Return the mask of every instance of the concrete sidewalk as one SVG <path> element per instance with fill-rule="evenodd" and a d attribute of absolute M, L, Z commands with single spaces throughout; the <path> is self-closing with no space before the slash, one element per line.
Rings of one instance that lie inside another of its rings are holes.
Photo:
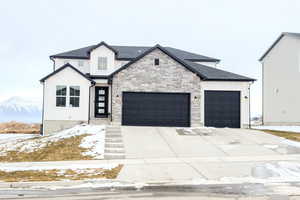
<path fill-rule="evenodd" d="M 0 163 L 0 170 L 7 169 L 21 170 L 28 169 L 60 169 L 75 168 L 79 169 L 92 168 L 102 168 L 106 166 L 115 166 L 122 163 L 124 166 L 116 180 L 124 182 L 141 182 L 145 183 L 152 182 L 172 182 L 195 181 L 199 181 L 203 182 L 208 181 L 221 181 L 227 178 L 234 179 L 264 178 L 269 178 L 268 176 L 264 177 L 264 172 L 260 172 L 263 174 L 257 174 L 256 169 L 257 166 L 268 163 L 269 164 L 285 161 L 291 163 L 296 163 L 300 162 L 300 155 L 275 155 L 273 156 L 259 156 L 245 157 L 241 156 L 231 157 L 198 157 L 188 158 L 184 157 L 176 158 L 172 157 L 168 158 L 130 159 L 112 160 L 91 160 L 67 161 L 45 162 L 33 162 L 11 163 Z"/>

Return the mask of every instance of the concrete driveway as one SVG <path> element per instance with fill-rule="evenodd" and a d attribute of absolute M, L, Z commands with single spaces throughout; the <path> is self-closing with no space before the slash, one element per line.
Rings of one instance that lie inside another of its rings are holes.
<path fill-rule="evenodd" d="M 223 129 L 211 129 L 211 131 L 198 135 L 179 135 L 176 128 L 164 127 L 130 127 L 123 126 L 122 131 L 126 154 L 126 159 L 122 161 L 117 160 L 113 162 L 120 162 L 125 164 L 118 177 L 119 180 L 144 182 L 171 181 L 177 182 L 182 181 L 203 182 L 211 180 L 237 180 L 243 182 L 255 179 L 278 180 L 278 181 L 294 179 L 296 177 L 298 181 L 300 177 L 300 143 L 294 142 L 259 131 L 253 130 L 221 128 Z M 199 133 L 199 129 L 188 129 L 186 130 Z"/>
<path fill-rule="evenodd" d="M 126 158 L 156 158 L 179 157 L 219 157 L 242 156 L 261 156 L 272 155 L 293 154 L 300 153 L 300 149 L 286 144 L 284 139 L 259 131 L 243 129 L 231 129 L 227 128 L 211 129 L 211 132 L 203 135 L 179 135 L 175 128 L 171 127 L 143 127 L 123 126 L 122 131 L 126 154 Z"/>

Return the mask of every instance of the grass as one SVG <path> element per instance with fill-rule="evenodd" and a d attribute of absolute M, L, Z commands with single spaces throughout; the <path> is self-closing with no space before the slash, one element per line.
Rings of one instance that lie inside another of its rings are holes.
<path fill-rule="evenodd" d="M 49 143 L 44 147 L 32 152 L 24 152 L 16 150 L 14 151 L 7 151 L 5 156 L 0 156 L 0 162 L 24 162 L 45 161 L 51 161 L 74 160 L 89 160 L 94 159 L 90 156 L 81 155 L 88 150 L 80 147 L 81 142 L 83 138 L 89 134 L 82 134 L 84 135 L 75 136 L 57 141 L 58 142 L 53 142 Z"/>
<path fill-rule="evenodd" d="M 300 142 L 300 133 L 291 132 L 287 131 L 283 131 L 267 130 L 261 130 L 263 131 L 270 134 L 285 138 L 290 140 L 294 140 L 295 141 Z"/>
<path fill-rule="evenodd" d="M 70 169 L 66 170 L 39 170 L 41 171 L 36 170 L 18 171 L 8 172 L 4 171 L 0 171 L 0 180 L 3 181 L 7 182 L 34 181 L 50 181 L 71 180 L 94 179 L 98 178 L 115 179 L 118 175 L 123 166 L 124 165 L 118 165 L 117 167 L 110 169 L 100 169 L 102 168 L 94 169 L 87 169 L 75 171 Z"/>
<path fill-rule="evenodd" d="M 15 133 L 32 134 L 39 134 L 40 132 L 40 124 L 31 124 L 18 122 L 12 121 L 10 122 L 0 123 L 0 133 Z"/>

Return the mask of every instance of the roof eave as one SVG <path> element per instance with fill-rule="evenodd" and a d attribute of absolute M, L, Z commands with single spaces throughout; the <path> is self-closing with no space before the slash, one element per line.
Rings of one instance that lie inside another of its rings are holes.
<path fill-rule="evenodd" d="M 67 63 L 58 69 L 49 74 L 41 79 L 40 80 L 41 83 L 45 83 L 43 82 L 52 76 L 56 74 L 66 68 L 69 67 L 71 68 L 81 75 L 86 79 L 92 83 L 93 84 L 97 83 L 96 82 L 88 77 L 77 69 L 70 64 L 68 63 Z"/>
<path fill-rule="evenodd" d="M 205 81 L 231 81 L 246 82 L 253 82 L 257 80 L 255 79 L 228 79 L 230 78 L 218 79 L 209 78 L 207 79 L 202 79 Z"/>
<path fill-rule="evenodd" d="M 71 59 L 89 59 L 89 57 L 77 56 L 65 56 L 53 55 L 49 57 L 51 58 L 49 59 L 56 58 Z"/>
<path fill-rule="evenodd" d="M 263 60 L 268 54 L 275 46 L 282 38 L 282 37 L 286 35 L 286 33 L 281 33 L 280 35 L 275 41 L 266 51 L 259 59 L 258 61 L 261 61 L 259 62 L 263 61 Z"/>

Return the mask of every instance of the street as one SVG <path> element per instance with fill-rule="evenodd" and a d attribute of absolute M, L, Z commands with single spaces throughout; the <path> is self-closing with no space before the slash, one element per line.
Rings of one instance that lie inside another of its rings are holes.
<path fill-rule="evenodd" d="M 277 200 L 300 199 L 300 183 L 275 183 L 267 185 L 256 183 L 250 184 L 244 183 L 246 184 L 235 184 L 213 185 L 202 185 L 194 186 L 190 185 L 180 186 L 150 186 L 138 189 L 129 187 L 125 188 L 105 188 L 107 189 L 99 188 L 68 188 L 52 190 L 46 189 L 6 189 L 0 190 L 0 199 L 4 199 L 8 200 L 13 199 L 27 199 L 42 200 L 46 199 L 67 200 L 86 200 L 107 199 L 105 200 L 114 199 L 143 199 L 147 200 L 158 199 L 162 200 L 173 199 L 201 200 L 208 199 L 236 199 L 261 199 L 259 200 L 268 199 Z"/>

